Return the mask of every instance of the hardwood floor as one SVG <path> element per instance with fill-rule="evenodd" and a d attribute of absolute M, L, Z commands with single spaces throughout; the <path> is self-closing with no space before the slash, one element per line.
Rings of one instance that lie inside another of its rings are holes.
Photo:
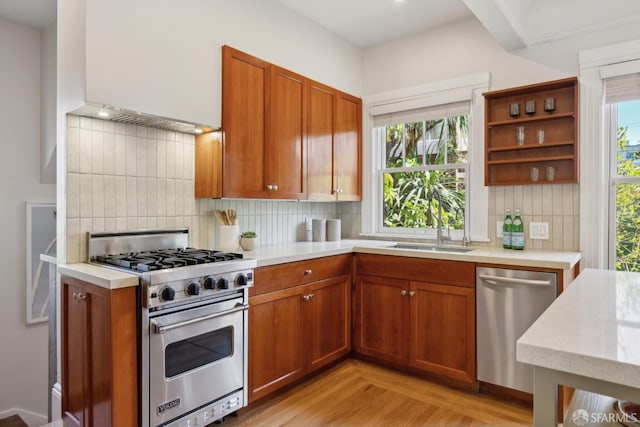
<path fill-rule="evenodd" d="M 226 419 L 224 426 L 422 426 L 532 426 L 532 414 L 529 409 L 485 397 L 459 391 L 354 359 L 349 359 L 312 379 L 249 410 L 238 417 L 231 416 Z"/>

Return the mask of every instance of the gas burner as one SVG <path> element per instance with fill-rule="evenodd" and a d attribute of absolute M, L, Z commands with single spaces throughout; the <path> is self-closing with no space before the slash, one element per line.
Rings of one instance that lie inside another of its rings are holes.
<path fill-rule="evenodd" d="M 131 270 L 143 272 L 183 267 L 193 265 L 212 263 L 243 259 L 243 255 L 238 253 L 230 253 L 212 250 L 188 248 L 180 248 L 135 252 L 123 253 L 115 255 L 102 255 L 96 256 L 96 261 L 102 263 L 108 264 Z"/>

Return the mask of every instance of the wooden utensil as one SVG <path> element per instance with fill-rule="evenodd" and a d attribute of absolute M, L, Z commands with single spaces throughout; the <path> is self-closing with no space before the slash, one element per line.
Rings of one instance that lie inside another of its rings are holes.
<path fill-rule="evenodd" d="M 214 210 L 214 216 L 215 216 L 217 221 L 222 225 L 226 225 L 227 224 L 224 217 L 222 213 L 222 211 L 216 210 Z"/>

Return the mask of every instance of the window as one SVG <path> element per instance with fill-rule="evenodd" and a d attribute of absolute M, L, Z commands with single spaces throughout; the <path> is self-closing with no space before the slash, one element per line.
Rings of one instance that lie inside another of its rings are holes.
<path fill-rule="evenodd" d="M 618 270 L 640 272 L 640 101 L 635 100 L 610 104 L 610 160 L 611 188 L 610 192 L 609 263 L 610 268 Z"/>
<path fill-rule="evenodd" d="M 451 240 L 461 240 L 465 237 L 475 242 L 488 242 L 488 189 L 483 185 L 484 163 L 484 131 L 483 127 L 484 101 L 482 93 L 488 90 L 489 74 L 480 74 L 369 96 L 364 101 L 363 189 L 362 216 L 362 235 L 385 237 L 436 239 L 440 217 L 444 237 L 450 231 Z"/>
<path fill-rule="evenodd" d="M 423 120 L 376 127 L 373 130 L 376 145 L 382 149 L 383 163 L 379 169 L 377 179 L 381 179 L 382 205 L 383 212 L 379 226 L 379 230 L 414 233 L 418 230 L 436 229 L 463 230 L 465 225 L 468 149 L 469 104 L 465 103 L 457 108 L 460 112 L 450 113 L 446 115 L 436 112 L 435 117 Z"/>

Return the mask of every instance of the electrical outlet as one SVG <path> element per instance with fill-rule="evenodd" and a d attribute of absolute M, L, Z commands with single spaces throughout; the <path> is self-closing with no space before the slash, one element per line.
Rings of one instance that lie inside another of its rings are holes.
<path fill-rule="evenodd" d="M 501 238 L 503 237 L 503 227 L 504 221 L 497 221 L 496 224 L 496 237 Z"/>
<path fill-rule="evenodd" d="M 535 240 L 549 240 L 549 224 L 546 222 L 529 222 L 529 235 L 530 239 Z"/>

